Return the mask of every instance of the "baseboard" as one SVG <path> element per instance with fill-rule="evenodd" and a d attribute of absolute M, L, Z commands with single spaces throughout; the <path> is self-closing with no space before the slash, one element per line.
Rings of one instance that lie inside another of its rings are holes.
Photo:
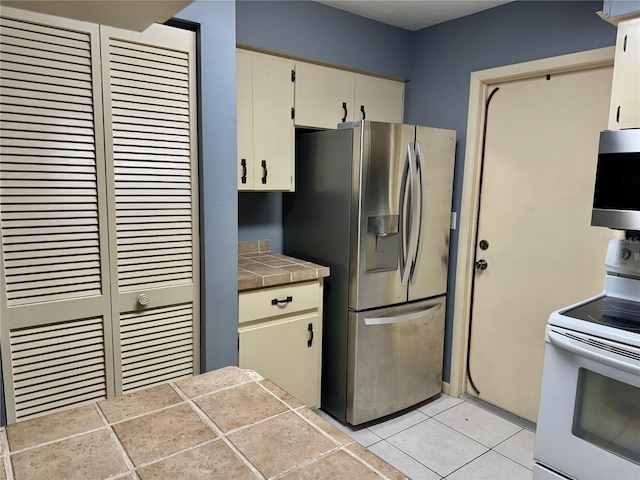
<path fill-rule="evenodd" d="M 448 395 L 449 395 L 450 389 L 450 383 L 446 382 L 442 382 L 442 392 Z"/>

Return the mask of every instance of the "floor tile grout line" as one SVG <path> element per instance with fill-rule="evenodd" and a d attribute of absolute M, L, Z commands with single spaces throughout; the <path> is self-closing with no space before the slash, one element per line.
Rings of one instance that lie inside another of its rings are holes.
<path fill-rule="evenodd" d="M 6 427 L 2 427 L 0 435 L 1 448 L 3 453 L 2 458 L 3 467 L 7 480 L 14 480 L 13 467 L 11 461 L 11 454 L 6 431 Z"/>
<path fill-rule="evenodd" d="M 446 475 L 443 475 L 443 478 L 445 478 L 459 470 L 468 465 L 479 458 L 485 455 L 491 451 L 491 449 L 488 449 L 488 450 L 476 456 L 462 465 L 450 472 Z"/>
<path fill-rule="evenodd" d="M 94 406 L 96 411 L 101 419 L 107 430 L 110 436 L 115 443 L 125 463 L 128 468 L 130 473 L 134 474 L 134 477 L 138 477 L 137 473 L 134 472 L 136 468 L 134 463 L 112 427 L 109 423 L 106 417 L 97 403 Z"/>
<path fill-rule="evenodd" d="M 339 447 L 343 447 L 343 444 L 331 436 L 328 432 L 324 431 L 321 427 L 315 424 L 308 419 L 299 412 L 300 408 L 299 410 L 293 410 L 293 412 L 307 424 L 320 433 L 326 438 L 330 440 Z M 350 445 L 356 441 L 349 437 L 352 441 L 345 445 Z M 316 414 L 315 413 L 309 409 L 312 413 Z"/>
<path fill-rule="evenodd" d="M 425 415 L 425 419 L 422 419 L 414 424 L 413 424 L 394 433 L 386 437 L 383 437 L 372 430 L 368 427 L 367 427 L 371 432 L 372 433 L 381 438 L 384 440 L 391 437 L 403 432 L 422 423 L 423 423 L 431 418 Z"/>
<path fill-rule="evenodd" d="M 428 470 L 439 476 L 443 478 L 441 475 L 430 468 L 423 463 L 416 459 L 408 453 L 394 445 L 384 439 L 382 439 L 374 444 L 370 445 L 372 446 L 378 444 L 382 442 L 386 442 L 390 446 L 418 463 Z M 369 447 L 363 447 L 370 453 L 377 456 L 397 470 L 406 475 L 410 478 L 408 474 L 407 474 L 398 467 L 387 460 L 386 460 L 376 453 L 371 451 Z"/>
<path fill-rule="evenodd" d="M 227 438 L 225 433 L 199 408 L 197 404 L 186 396 L 176 385 L 170 384 L 174 389 L 189 405 L 194 411 L 203 421 L 208 426 L 212 429 L 227 446 L 258 478 L 263 480 L 266 478 L 233 443 Z"/>
<path fill-rule="evenodd" d="M 409 453 L 401 449 L 392 443 L 387 441 L 388 440 L 384 439 L 382 441 L 386 442 L 391 446 L 418 463 L 430 471 L 434 473 L 442 478 L 446 478 L 446 475 L 442 475 Z"/>
<path fill-rule="evenodd" d="M 507 455 L 500 452 L 494 449 L 491 449 L 493 452 L 523 467 L 530 471 L 533 469 L 512 458 Z"/>
<path fill-rule="evenodd" d="M 179 406 L 185 404 L 184 400 L 176 403 L 156 409 L 147 411 L 143 413 L 134 415 L 119 420 L 113 421 L 109 421 L 107 418 L 108 425 L 113 426 L 122 424 L 134 420 L 139 419 L 143 417 L 148 415 L 160 413 Z"/>
<path fill-rule="evenodd" d="M 318 456 L 308 460 L 285 471 L 271 477 L 268 477 L 269 480 L 275 480 L 283 477 L 289 474 L 305 467 L 319 460 L 327 457 L 341 450 L 340 446 L 335 446 L 335 447 L 323 453 Z"/>
<path fill-rule="evenodd" d="M 358 457 L 355 453 L 346 448 L 346 446 L 340 449 L 361 463 L 367 466 L 383 478 L 387 480 L 391 480 L 385 474 L 367 462 L 362 458 Z M 381 457 L 365 448 L 370 454 L 374 455 L 379 458 Z M 392 467 L 399 471 L 401 471 L 395 467 L 389 463 Z"/>
<path fill-rule="evenodd" d="M 143 463 L 142 463 L 134 468 L 139 469 L 147 467 L 166 460 L 187 452 L 197 449 L 217 441 L 221 441 L 223 437 L 217 437 L 210 439 L 206 440 L 169 454 Z"/>
<path fill-rule="evenodd" d="M 46 441 L 35 445 L 24 448 L 10 452 L 8 455 L 13 455 L 22 453 L 42 447 L 51 445 L 59 442 L 68 440 L 83 436 L 88 434 L 97 432 L 106 428 L 103 424 L 102 426 L 81 432 L 66 436 L 57 438 L 53 440 Z"/>
<path fill-rule="evenodd" d="M 206 393 L 192 396 L 190 396 L 185 392 L 174 382 L 170 381 L 168 383 L 172 388 L 180 393 L 182 393 L 181 398 L 188 400 L 192 400 L 199 399 L 203 397 L 224 391 L 233 389 L 240 386 L 255 382 L 255 380 L 251 378 L 246 374 L 244 374 L 247 378 L 247 380 L 237 384 L 210 391 Z"/>
<path fill-rule="evenodd" d="M 493 447 L 486 445 L 483 443 L 477 440 L 449 425 L 439 420 L 434 417 L 431 418 L 436 421 L 442 425 L 460 434 L 486 448 L 490 450 L 512 436 L 511 435 L 503 440 L 502 440 Z M 517 427 L 521 429 L 521 430 L 519 430 L 513 434 L 514 435 L 519 432 L 524 428 L 521 427 L 516 425 Z"/>

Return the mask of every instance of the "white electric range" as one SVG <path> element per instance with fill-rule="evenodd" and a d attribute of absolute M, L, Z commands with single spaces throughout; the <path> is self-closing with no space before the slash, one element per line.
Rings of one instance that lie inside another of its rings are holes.
<path fill-rule="evenodd" d="M 640 238 L 630 238 L 626 240 L 612 240 L 607 251 L 604 291 L 599 295 L 552 313 L 546 331 L 544 364 L 534 457 L 533 479 L 569 479 L 582 480 L 623 479 L 640 480 Z"/>

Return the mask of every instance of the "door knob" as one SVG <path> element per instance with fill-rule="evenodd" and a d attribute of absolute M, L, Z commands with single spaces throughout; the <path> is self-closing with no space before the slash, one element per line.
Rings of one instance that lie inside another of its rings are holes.
<path fill-rule="evenodd" d="M 476 261 L 474 265 L 477 270 L 486 270 L 488 266 L 487 260 L 481 259 L 477 261 Z"/>
<path fill-rule="evenodd" d="M 145 306 L 149 304 L 150 300 L 150 298 L 148 294 L 144 293 L 139 295 L 138 294 L 137 300 L 138 304 L 142 306 Z"/>

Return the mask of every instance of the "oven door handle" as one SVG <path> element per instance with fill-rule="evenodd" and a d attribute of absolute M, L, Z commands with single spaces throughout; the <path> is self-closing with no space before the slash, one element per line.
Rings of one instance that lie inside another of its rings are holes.
<path fill-rule="evenodd" d="M 619 360 L 606 350 L 586 344 L 581 345 L 578 342 L 565 338 L 562 334 L 549 330 L 548 335 L 551 344 L 568 351 L 592 360 L 630 373 L 636 375 L 640 375 L 640 365 L 634 364 Z"/>

